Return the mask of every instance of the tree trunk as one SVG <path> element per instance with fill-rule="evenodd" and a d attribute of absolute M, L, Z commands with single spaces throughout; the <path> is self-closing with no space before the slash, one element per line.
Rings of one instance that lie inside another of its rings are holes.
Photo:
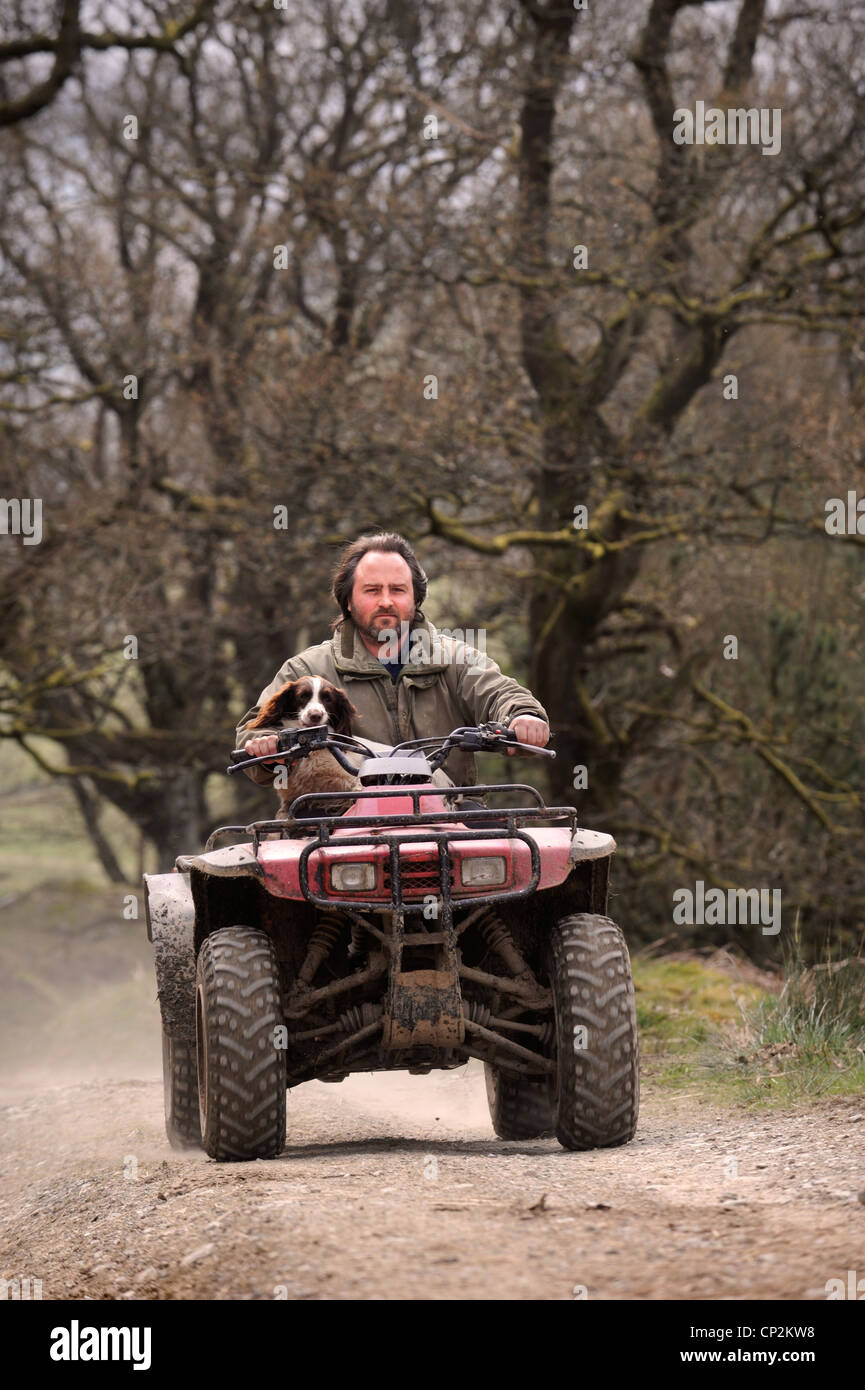
<path fill-rule="evenodd" d="M 71 783 L 73 792 L 86 828 L 103 868 L 112 883 L 126 883 L 128 880 L 99 824 L 99 799 L 84 780 L 79 778 L 72 778 Z"/>
<path fill-rule="evenodd" d="M 170 872 L 178 855 L 199 852 L 203 846 L 205 835 L 205 807 L 202 776 L 199 770 L 184 770 L 162 783 L 158 799 L 151 800 L 149 807 L 142 809 L 138 822 L 157 851 L 158 872 Z"/>

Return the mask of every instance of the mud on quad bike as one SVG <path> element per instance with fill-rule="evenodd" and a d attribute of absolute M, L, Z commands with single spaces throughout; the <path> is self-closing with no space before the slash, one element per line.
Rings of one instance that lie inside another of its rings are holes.
<path fill-rule="evenodd" d="M 310 1079 L 339 1082 L 351 1072 L 398 1069 L 422 1074 L 482 1059 L 493 1127 L 500 1139 L 521 1140 L 554 1134 L 566 1149 L 582 1150 L 624 1144 L 635 1135 L 639 1094 L 638 1037 L 629 953 L 622 932 L 606 914 L 612 836 L 577 827 L 574 807 L 546 805 L 535 787 L 517 784 L 443 788 L 432 781 L 453 748 L 500 752 L 509 745 L 539 756 L 555 755 L 517 742 L 500 724 L 458 728 L 445 737 L 409 740 L 381 754 L 324 726 L 282 731 L 276 757 L 289 763 L 324 748 L 360 781 L 360 790 L 300 795 L 284 819 L 219 827 L 200 854 L 180 856 L 175 873 L 145 875 L 148 936 L 154 946 L 162 1023 L 166 1128 L 173 1147 L 202 1147 L 216 1161 L 276 1157 L 286 1139 L 286 1090 Z M 236 749 L 229 773 L 263 760 Z M 505 793 L 509 805 L 494 807 L 477 798 Z M 234 843 L 213 848 L 227 834 Z"/>

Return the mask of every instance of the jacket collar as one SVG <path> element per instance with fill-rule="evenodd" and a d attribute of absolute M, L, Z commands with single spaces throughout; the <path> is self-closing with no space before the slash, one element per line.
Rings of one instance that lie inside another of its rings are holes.
<path fill-rule="evenodd" d="M 385 667 L 365 646 L 355 625 L 351 619 L 346 619 L 336 631 L 332 639 L 333 660 L 337 670 L 346 674 L 379 676 L 386 674 Z M 441 656 L 441 639 L 436 640 L 437 630 L 418 609 L 411 626 L 412 635 L 417 629 L 425 629 L 425 639 L 422 651 L 418 651 L 418 639 L 414 639 L 416 659 L 427 655 L 429 660 L 417 659 L 407 661 L 403 667 L 403 673 L 411 676 L 443 671 L 448 664 Z"/>

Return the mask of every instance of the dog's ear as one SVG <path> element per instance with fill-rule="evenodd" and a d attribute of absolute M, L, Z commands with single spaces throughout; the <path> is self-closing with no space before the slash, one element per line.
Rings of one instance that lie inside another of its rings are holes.
<path fill-rule="evenodd" d="M 352 716 L 357 715 L 358 711 L 341 688 L 335 688 L 331 700 L 332 709 L 330 712 L 331 716 L 328 722 L 335 733 L 350 735 L 352 730 Z"/>
<path fill-rule="evenodd" d="M 285 718 L 290 718 L 296 716 L 298 707 L 296 681 L 291 681 L 283 686 L 262 705 L 256 718 L 247 726 L 248 730 L 275 724 Z"/>

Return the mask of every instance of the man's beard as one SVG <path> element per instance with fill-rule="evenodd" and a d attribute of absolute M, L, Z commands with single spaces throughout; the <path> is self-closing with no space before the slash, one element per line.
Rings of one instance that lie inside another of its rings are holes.
<path fill-rule="evenodd" d="M 352 620 L 360 632 L 374 642 L 382 643 L 388 641 L 391 645 L 395 645 L 393 634 L 395 633 L 399 642 L 408 641 L 408 633 L 414 620 L 416 610 L 413 610 L 408 619 L 402 619 L 394 615 L 374 615 L 366 626 L 361 624 L 355 615 L 351 614 Z"/>

